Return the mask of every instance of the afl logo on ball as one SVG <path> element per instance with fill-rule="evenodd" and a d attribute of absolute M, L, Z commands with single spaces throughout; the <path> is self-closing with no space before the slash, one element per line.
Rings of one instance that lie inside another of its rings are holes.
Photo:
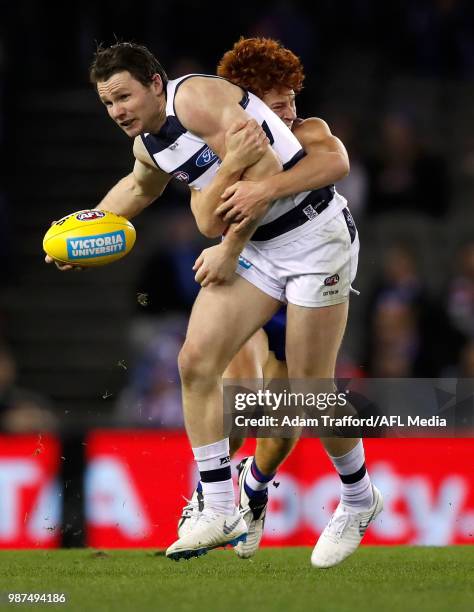
<path fill-rule="evenodd" d="M 338 274 L 335 274 L 331 276 L 326 278 L 324 281 L 324 285 L 327 286 L 333 286 L 337 284 L 339 282 L 340 278 Z"/>
<path fill-rule="evenodd" d="M 76 215 L 76 219 L 80 221 L 87 221 L 99 219 L 104 217 L 106 213 L 96 210 L 92 210 L 90 211 L 85 211 L 80 213 Z"/>
<path fill-rule="evenodd" d="M 203 167 L 208 165 L 214 161 L 217 157 L 217 155 L 208 147 L 206 147 L 200 154 L 197 158 L 196 161 L 196 166 L 199 167 Z"/>
<path fill-rule="evenodd" d="M 190 178 L 188 174 L 186 172 L 182 171 L 177 171 L 173 173 L 173 177 L 182 182 L 184 182 L 188 183 Z"/>

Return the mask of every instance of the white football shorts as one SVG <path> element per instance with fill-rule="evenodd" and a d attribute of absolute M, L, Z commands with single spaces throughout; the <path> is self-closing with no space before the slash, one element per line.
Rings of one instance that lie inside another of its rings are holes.
<path fill-rule="evenodd" d="M 267 294 L 282 302 L 307 307 L 320 307 L 337 304 L 347 301 L 357 272 L 359 247 L 358 232 L 348 209 L 344 208 L 335 216 L 323 224 L 308 221 L 303 226 L 268 241 L 252 241 L 247 244 L 239 258 L 237 273 Z"/>

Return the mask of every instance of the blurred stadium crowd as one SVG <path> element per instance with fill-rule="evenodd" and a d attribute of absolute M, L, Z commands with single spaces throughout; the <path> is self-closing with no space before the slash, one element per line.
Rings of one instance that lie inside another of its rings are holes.
<path fill-rule="evenodd" d="M 67 8 L 21 0 L 8 8 L 0 40 L 0 137 L 2 152 L 2 186 L 0 190 L 0 272 L 7 297 L 0 302 L 0 425 L 5 431 L 51 428 L 57 420 L 48 394 L 59 412 L 67 406 L 67 393 L 56 397 L 54 388 L 29 375 L 22 361 L 24 349 L 14 331 L 15 299 L 30 300 L 31 318 L 35 317 L 35 299 L 27 282 L 19 283 L 21 259 L 17 249 L 22 216 L 30 215 L 35 203 L 16 188 L 24 157 L 38 144 L 18 137 L 19 109 L 47 90 L 58 95 L 87 89 L 87 69 L 97 40 L 132 39 L 146 43 L 159 57 L 171 78 L 189 72 L 213 73 L 221 54 L 242 35 L 276 37 L 301 57 L 306 69 L 305 89 L 297 101 L 300 116 L 322 116 L 349 150 L 351 173 L 337 188 L 346 197 L 360 231 L 362 251 L 356 285 L 362 296 L 353 298 L 351 318 L 338 372 L 345 376 L 401 377 L 474 377 L 474 137 L 472 132 L 474 101 L 474 5 L 466 0 L 410 0 L 382 3 L 368 0 L 318 1 L 311 4 L 281 1 L 240 4 L 226 21 L 219 3 L 145 1 L 131 10 L 129 1 L 73 3 Z M 127 312 L 128 366 L 111 404 L 123 420 L 155 426 L 174 427 L 182 424 L 176 357 L 185 332 L 187 317 L 198 290 L 191 268 L 204 244 L 188 211 L 188 195 L 174 184 L 142 225 L 143 244 L 126 282 L 128 294 L 136 306 Z M 42 216 L 35 211 L 38 238 L 51 220 L 47 207 Z M 84 181 L 93 181 L 94 156 L 91 151 L 90 167 L 82 166 Z M 95 199 L 77 203 L 76 209 L 95 205 L 103 193 L 98 186 Z M 74 208 L 65 189 L 61 204 L 64 215 Z M 36 171 L 44 184 L 53 176 L 37 162 Z M 129 153 L 130 145 L 122 140 L 118 145 L 122 159 Z M 62 11 L 68 10 L 67 27 L 61 27 Z M 46 141 L 51 127 L 46 120 L 42 128 Z M 17 386 L 34 384 L 34 394 Z M 70 124 L 75 121 L 73 103 L 68 116 Z M 126 156 L 122 174 L 129 171 L 130 161 Z M 80 145 L 78 132 L 71 130 L 71 137 Z M 53 282 L 59 285 L 64 278 L 59 275 Z M 104 130 L 108 119 L 100 115 Z M 40 258 L 40 241 L 34 246 Z"/>

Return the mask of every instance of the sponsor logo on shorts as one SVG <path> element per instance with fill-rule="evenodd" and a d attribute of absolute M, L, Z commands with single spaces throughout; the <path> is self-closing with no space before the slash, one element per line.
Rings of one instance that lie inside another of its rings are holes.
<path fill-rule="evenodd" d="M 203 150 L 199 156 L 197 157 L 196 162 L 195 161 L 197 167 L 204 167 L 208 165 L 214 161 L 217 157 L 217 156 L 208 146 L 207 148 Z"/>
<path fill-rule="evenodd" d="M 324 281 L 324 285 L 327 286 L 333 286 L 337 284 L 339 282 L 340 278 L 338 274 L 334 274 L 334 275 L 327 277 Z"/>
<path fill-rule="evenodd" d="M 220 464 L 221 466 L 226 464 L 230 463 L 230 456 L 225 457 L 220 459 Z"/>
<path fill-rule="evenodd" d="M 184 182 L 188 183 L 190 178 L 188 174 L 186 172 L 182 171 L 177 171 L 173 173 L 173 177 L 182 182 Z"/>
<path fill-rule="evenodd" d="M 93 211 L 85 211 L 80 213 L 76 215 L 76 219 L 80 221 L 87 221 L 99 219 L 104 217 L 105 213 L 101 211 L 95 210 L 91 210 Z"/>
<path fill-rule="evenodd" d="M 240 266 L 244 267 L 245 269 L 249 269 L 253 264 L 246 259 L 240 255 L 239 258 L 238 262 Z"/>
<path fill-rule="evenodd" d="M 328 290 L 330 291 L 326 291 L 322 294 L 324 297 L 329 296 L 335 295 L 339 293 L 339 290 Z"/>
<path fill-rule="evenodd" d="M 70 260 L 94 258 L 95 257 L 108 256 L 125 251 L 126 247 L 126 240 L 124 230 L 120 230 L 114 232 L 85 237 L 67 238 L 67 247 L 68 257 Z"/>

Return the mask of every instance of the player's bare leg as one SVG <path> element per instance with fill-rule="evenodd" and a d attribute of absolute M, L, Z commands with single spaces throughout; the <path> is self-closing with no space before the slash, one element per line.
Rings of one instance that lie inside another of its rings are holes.
<path fill-rule="evenodd" d="M 178 358 L 182 385 L 184 418 L 188 437 L 193 447 L 211 444 L 222 438 L 223 434 L 222 403 L 222 380 L 223 374 L 231 360 L 243 345 L 273 314 L 281 303 L 264 293 L 240 276 L 235 275 L 232 281 L 224 285 L 212 286 L 201 289 L 191 313 L 186 339 Z"/>
<path fill-rule="evenodd" d="M 339 304 L 316 308 L 309 308 L 293 305 L 288 305 L 287 334 L 287 357 L 291 365 L 287 366 L 290 378 L 310 378 L 328 382 L 332 386 L 326 390 L 333 391 L 332 382 L 335 375 L 336 361 L 347 323 L 348 311 L 348 301 Z M 329 456 L 338 456 L 346 454 L 358 444 L 360 438 L 320 438 Z"/>
<path fill-rule="evenodd" d="M 178 358 L 182 385 L 183 408 L 186 428 L 199 469 L 204 498 L 204 509 L 194 528 L 167 549 L 167 556 L 176 559 L 201 555 L 210 549 L 230 543 L 235 545 L 246 537 L 247 527 L 236 507 L 230 470 L 229 439 L 224 437 L 222 406 L 222 375 L 232 358 L 246 341 L 272 316 L 279 306 L 279 302 L 259 290 L 246 280 L 236 275 L 231 281 L 223 285 L 207 287 L 201 290 L 192 310 L 185 342 Z"/>
<path fill-rule="evenodd" d="M 225 370 L 223 377 L 226 379 L 263 379 L 265 366 L 268 360 L 269 354 L 267 335 L 261 328 L 252 335 L 233 358 Z"/>
<path fill-rule="evenodd" d="M 290 378 L 308 378 L 333 379 L 334 375 L 336 360 L 345 330 L 348 316 L 348 301 L 342 303 L 316 308 L 312 308 L 288 304 L 287 313 L 287 325 L 286 350 L 288 374 Z"/>
<path fill-rule="evenodd" d="M 328 567 L 339 563 L 357 549 L 368 525 L 382 509 L 383 503 L 379 491 L 372 486 L 366 469 L 362 441 L 357 438 L 324 438 L 322 442 L 341 479 L 341 501 L 330 522 L 323 532 L 314 549 L 311 560 L 315 567 Z M 331 393 L 337 356 L 346 326 L 348 311 L 348 302 L 317 308 L 308 308 L 289 304 L 287 314 L 287 338 L 286 351 L 289 377 L 296 379 L 322 379 L 329 387 L 323 390 Z"/>
<path fill-rule="evenodd" d="M 264 380 L 264 367 L 268 360 L 269 355 L 268 342 L 265 332 L 260 328 L 241 348 L 228 365 L 223 376 L 224 379 L 242 380 Z M 230 454 L 231 458 L 235 455 L 244 442 L 244 438 L 239 438 L 234 436 L 230 438 Z"/>
<path fill-rule="evenodd" d="M 224 379 L 244 380 L 259 380 L 263 379 L 263 365 L 268 361 L 268 342 L 265 332 L 260 329 L 244 344 L 228 365 L 223 376 Z M 178 535 L 181 537 L 193 528 L 203 509 L 204 505 L 204 500 L 200 480 L 191 498 L 183 508 L 181 516 L 178 524 Z M 234 436 L 230 438 L 230 457 L 232 458 L 244 442 L 244 438 L 238 438 Z"/>
<path fill-rule="evenodd" d="M 290 453 L 296 444 L 298 440 L 297 438 L 258 438 L 255 455 L 256 462 L 261 472 L 266 475 L 275 474 L 280 466 Z"/>
<path fill-rule="evenodd" d="M 256 446 L 255 455 L 246 458 L 238 465 L 239 479 L 239 508 L 243 515 L 248 527 L 247 541 L 239 543 L 235 548 L 236 553 L 242 558 L 251 558 L 257 551 L 262 537 L 268 498 L 268 486 L 274 477 L 278 468 L 288 455 L 296 443 L 296 439 L 268 438 L 258 438 Z M 268 348 L 268 339 L 266 333 L 260 329 L 241 349 L 226 370 L 225 377 L 236 379 L 256 378 L 264 379 L 266 383 L 274 378 L 287 378 L 286 363 L 277 360 L 274 354 Z M 243 441 L 239 439 L 231 440 L 231 456 L 237 451 Z"/>
<path fill-rule="evenodd" d="M 258 438 L 255 456 L 258 466 L 263 473 L 269 475 L 276 472 L 285 459 L 286 459 L 298 441 L 298 436 L 290 438 Z M 264 371 L 264 379 L 268 382 L 275 379 L 287 380 L 288 376 L 288 372 L 286 362 L 278 359 L 272 351 L 269 351 L 268 358 L 265 364 Z"/>
<path fill-rule="evenodd" d="M 268 340 L 265 332 L 261 328 L 248 340 L 233 359 L 225 371 L 224 378 L 237 380 L 250 379 L 263 379 L 266 383 L 274 379 L 286 379 L 288 375 L 285 362 L 276 359 L 274 353 L 268 349 Z M 258 438 L 256 447 L 255 456 L 259 468 L 266 476 L 275 473 L 294 446 L 297 440 L 281 438 Z M 230 438 L 230 454 L 232 458 L 242 445 L 244 438 Z"/>

